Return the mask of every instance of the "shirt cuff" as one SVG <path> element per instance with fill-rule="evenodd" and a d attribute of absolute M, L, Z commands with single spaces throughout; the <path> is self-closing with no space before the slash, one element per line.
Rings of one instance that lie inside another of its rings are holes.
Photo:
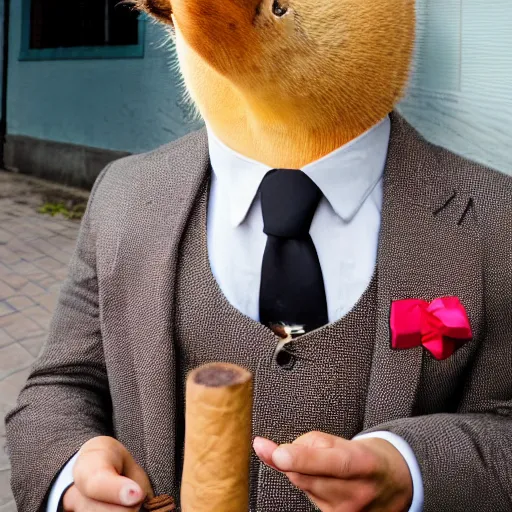
<path fill-rule="evenodd" d="M 389 431 L 377 431 L 370 433 L 362 434 L 354 437 L 353 439 L 374 438 L 378 438 L 383 439 L 391 443 L 401 454 L 408 466 L 411 475 L 413 488 L 413 497 L 411 507 L 409 508 L 409 512 L 420 512 L 423 510 L 424 496 L 424 491 L 421 473 L 415 454 L 407 442 L 401 437 Z"/>
<path fill-rule="evenodd" d="M 74 482 L 73 473 L 74 466 L 78 457 L 78 451 L 66 464 L 60 472 L 51 489 L 47 503 L 46 512 L 57 512 L 62 498 L 65 492 Z"/>

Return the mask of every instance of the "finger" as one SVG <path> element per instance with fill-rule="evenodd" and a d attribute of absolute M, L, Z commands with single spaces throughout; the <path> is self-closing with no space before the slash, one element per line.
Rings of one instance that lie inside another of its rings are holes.
<path fill-rule="evenodd" d="M 119 474 L 123 468 L 122 456 L 106 450 L 90 450 L 81 453 L 77 460 L 73 473 L 75 485 L 84 497 L 94 500 L 115 505 L 132 506 L 139 504 L 144 500 L 145 494 L 140 485 L 133 480 Z"/>
<path fill-rule="evenodd" d="M 335 448 L 337 447 L 344 448 L 349 441 L 343 438 L 322 432 L 318 431 L 311 431 L 295 439 L 292 444 L 296 444 L 301 445 L 308 446 L 312 448 Z"/>
<path fill-rule="evenodd" d="M 80 499 L 81 495 L 76 486 L 73 484 L 66 490 L 62 498 L 62 505 L 65 512 L 72 512 L 76 510 L 78 501 Z"/>
<path fill-rule="evenodd" d="M 290 479 L 291 483 L 304 492 L 307 497 L 318 510 L 323 511 L 332 510 L 334 509 L 334 505 L 330 500 L 326 499 L 322 496 L 316 495 L 309 489 L 313 487 L 311 479 L 317 479 L 323 477 L 314 477 L 307 475 L 303 475 L 299 473 L 285 473 L 288 478 Z"/>
<path fill-rule="evenodd" d="M 315 510 L 324 511 L 333 510 L 337 510 L 331 504 L 327 502 L 308 492 L 304 492 L 310 501 L 315 507 Z M 338 510 L 340 510 L 339 507 Z"/>
<path fill-rule="evenodd" d="M 354 478 L 366 473 L 368 470 L 365 458 L 361 456 L 364 450 L 359 450 L 348 443 L 344 448 L 313 448 L 308 446 L 295 444 L 280 445 L 272 454 L 272 460 L 277 469 L 286 472 L 295 472 L 307 475 L 332 477 L 345 479 L 346 478 Z"/>
<path fill-rule="evenodd" d="M 272 455 L 278 445 L 272 441 L 261 437 L 256 437 L 253 442 L 253 447 L 257 455 L 264 463 L 273 468 L 277 469 L 274 464 L 272 460 Z"/>
<path fill-rule="evenodd" d="M 153 498 L 154 494 L 149 478 L 146 473 L 141 466 L 138 465 L 130 454 L 129 457 L 125 458 L 123 469 L 123 475 L 137 483 L 143 491 L 143 499 L 147 497 L 149 498 Z"/>
<path fill-rule="evenodd" d="M 106 503 L 95 500 L 93 500 L 82 495 L 80 497 L 77 501 L 77 505 L 73 512 L 138 512 L 140 507 L 138 505 L 134 507 L 128 507 Z"/>
<path fill-rule="evenodd" d="M 353 480 L 345 480 L 329 477 L 321 477 L 299 474 L 301 473 L 286 473 L 291 483 L 306 493 L 319 507 L 322 502 L 339 507 L 343 505 L 351 510 L 367 510 L 367 506 L 377 498 L 376 487 L 373 483 L 368 481 L 359 479 Z"/>
<path fill-rule="evenodd" d="M 322 477 L 307 475 L 299 473 L 290 472 L 285 474 L 292 484 L 303 491 L 312 495 L 316 498 L 330 502 L 338 503 L 349 500 L 352 495 L 351 489 L 355 485 L 354 481 L 342 480 L 330 477 Z"/>

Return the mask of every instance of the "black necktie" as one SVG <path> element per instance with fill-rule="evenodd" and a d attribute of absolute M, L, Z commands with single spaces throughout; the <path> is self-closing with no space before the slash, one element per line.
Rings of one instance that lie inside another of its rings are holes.
<path fill-rule="evenodd" d="M 288 325 L 303 325 L 306 333 L 328 323 L 327 306 L 323 278 L 317 253 L 309 232 L 312 220 L 322 195 L 321 191 L 311 179 L 300 170 L 276 169 L 268 172 L 261 184 L 261 201 L 265 233 L 267 240 L 263 258 L 260 291 L 260 322 L 266 325 L 281 323 Z"/>

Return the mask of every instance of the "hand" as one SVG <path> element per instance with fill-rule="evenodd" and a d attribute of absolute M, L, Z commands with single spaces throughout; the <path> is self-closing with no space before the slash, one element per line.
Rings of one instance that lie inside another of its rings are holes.
<path fill-rule="evenodd" d="M 310 432 L 296 439 L 293 443 L 279 446 L 270 440 L 259 437 L 255 438 L 253 446 L 258 457 L 266 464 L 286 474 L 292 484 L 304 491 L 322 512 L 403 512 L 408 510 L 412 501 L 412 481 L 408 466 L 399 451 L 390 442 L 377 438 L 368 438 L 351 441 L 320 432 Z"/>
<path fill-rule="evenodd" d="M 149 479 L 143 469 L 137 464 L 128 451 L 120 442 L 113 438 L 104 436 L 99 436 L 88 441 L 81 448 L 73 470 L 74 484 L 65 493 L 63 499 L 63 507 L 65 512 L 138 512 L 146 496 L 154 497 Z"/>

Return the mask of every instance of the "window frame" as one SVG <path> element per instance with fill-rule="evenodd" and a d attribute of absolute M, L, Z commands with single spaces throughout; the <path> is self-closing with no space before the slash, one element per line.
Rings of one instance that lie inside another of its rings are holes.
<path fill-rule="evenodd" d="M 69 60 L 92 59 L 111 59 L 140 58 L 144 58 L 144 50 L 146 17 L 142 14 L 139 16 L 138 25 L 138 44 L 134 45 L 104 46 L 84 46 L 38 49 L 30 48 L 30 43 L 31 31 L 30 20 L 31 0 L 22 0 L 22 19 L 21 44 L 19 57 L 19 61 Z"/>

